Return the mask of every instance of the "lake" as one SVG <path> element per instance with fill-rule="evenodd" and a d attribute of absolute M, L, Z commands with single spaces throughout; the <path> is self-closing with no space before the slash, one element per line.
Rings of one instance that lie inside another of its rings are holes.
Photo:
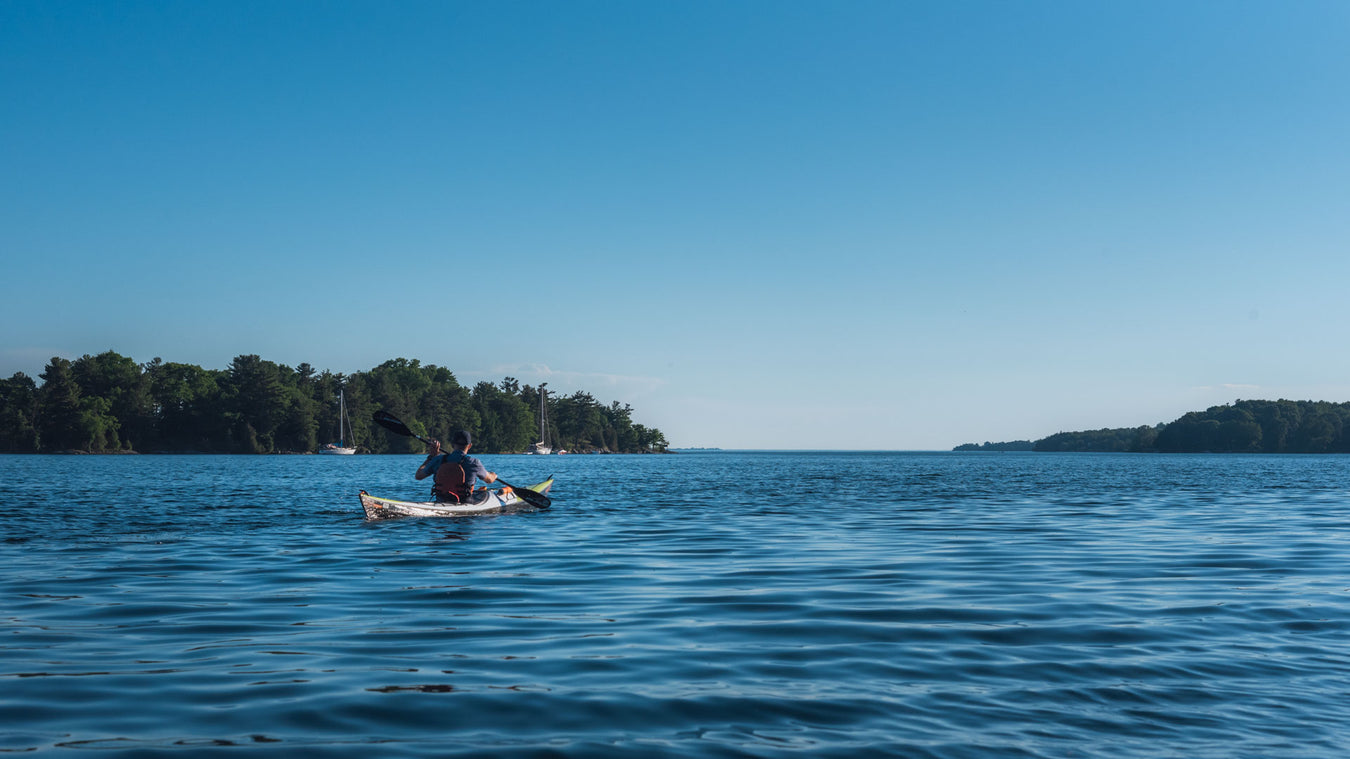
<path fill-rule="evenodd" d="M 1350 750 L 1350 456 L 702 452 L 662 456 L 482 456 L 489 469 L 520 485 L 557 475 L 550 511 L 467 518 L 364 521 L 356 491 L 416 499 L 426 490 L 411 478 L 421 456 L 0 456 L 0 633 L 0 752 L 168 755 L 499 757 L 1339 757 Z"/>

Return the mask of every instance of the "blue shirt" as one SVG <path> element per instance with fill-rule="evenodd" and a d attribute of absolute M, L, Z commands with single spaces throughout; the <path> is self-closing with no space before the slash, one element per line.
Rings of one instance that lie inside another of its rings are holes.
<path fill-rule="evenodd" d="M 442 453 L 435 457 L 428 463 L 427 468 L 430 476 L 434 478 L 436 472 L 440 465 L 448 461 L 457 462 L 464 470 L 466 478 L 466 486 L 471 492 L 476 486 L 476 479 L 481 478 L 486 478 L 487 471 L 481 461 L 458 450 L 453 450 L 447 453 Z"/>

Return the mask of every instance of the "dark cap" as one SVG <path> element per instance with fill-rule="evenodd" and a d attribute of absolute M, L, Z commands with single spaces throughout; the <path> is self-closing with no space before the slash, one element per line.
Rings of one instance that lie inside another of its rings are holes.
<path fill-rule="evenodd" d="M 466 430 L 460 430 L 455 433 L 452 439 L 452 443 L 455 445 L 470 445 L 472 441 L 470 433 Z"/>

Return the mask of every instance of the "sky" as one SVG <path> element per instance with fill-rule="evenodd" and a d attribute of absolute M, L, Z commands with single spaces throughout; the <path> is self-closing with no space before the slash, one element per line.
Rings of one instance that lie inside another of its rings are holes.
<path fill-rule="evenodd" d="M 674 447 L 937 450 L 968 442 L 1039 438 L 1060 431 L 1151 425 L 1236 399 L 1350 400 L 1350 5 L 1340 0 L 1053 2 L 855 0 L 482 2 L 82 2 L 10 0 L 0 7 L 0 376 L 40 374 L 49 359 L 104 352 L 225 369 L 238 354 L 351 374 L 399 356 L 450 368 L 462 384 L 505 378 L 632 404 L 637 422 L 660 428 Z"/>

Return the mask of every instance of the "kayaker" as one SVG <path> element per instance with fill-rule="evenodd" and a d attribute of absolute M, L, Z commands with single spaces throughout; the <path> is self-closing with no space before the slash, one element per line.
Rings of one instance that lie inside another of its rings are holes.
<path fill-rule="evenodd" d="M 444 453 L 438 440 L 431 440 L 428 457 L 419 467 L 414 476 L 418 480 L 434 477 L 433 495 L 437 501 L 471 502 L 477 479 L 489 484 L 496 481 L 497 475 L 487 470 L 479 459 L 467 455 L 472 443 L 470 432 L 461 429 L 452 437 L 452 450 Z"/>

